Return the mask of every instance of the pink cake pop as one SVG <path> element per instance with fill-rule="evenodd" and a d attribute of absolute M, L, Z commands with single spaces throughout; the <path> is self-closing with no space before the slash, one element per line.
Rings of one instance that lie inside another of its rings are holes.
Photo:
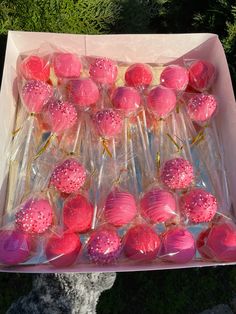
<path fill-rule="evenodd" d="M 126 115 L 132 112 L 134 112 L 139 108 L 141 100 L 139 93 L 135 88 L 123 86 L 124 87 L 119 87 L 115 89 L 112 95 L 112 101 L 114 108 L 122 110 Z"/>
<path fill-rule="evenodd" d="M 0 263 L 2 263 L 8 265 L 14 265 L 25 262 L 25 261 L 29 259 L 32 246 L 32 242 L 31 238 L 28 234 L 23 232 L 19 230 L 4 230 L 0 232 Z"/>
<path fill-rule="evenodd" d="M 162 235 L 162 241 L 161 256 L 164 260 L 176 263 L 186 263 L 192 260 L 196 252 L 195 243 L 193 236 L 188 230 L 182 227 L 174 227 L 174 228 L 167 231 Z"/>
<path fill-rule="evenodd" d="M 118 70 L 116 62 L 108 58 L 97 58 L 90 64 L 89 73 L 91 78 L 95 81 L 102 84 L 113 84 L 117 78 Z"/>
<path fill-rule="evenodd" d="M 25 232 L 30 233 L 35 233 L 40 234 L 44 232 L 51 226 L 53 218 L 53 210 L 48 200 L 41 198 L 31 198 L 25 202 L 20 208 L 15 217 L 16 217 L 15 221 L 17 228 Z"/>
<path fill-rule="evenodd" d="M 195 188 L 189 192 L 182 197 L 181 200 L 181 210 L 184 215 L 193 223 L 198 223 L 207 222 L 211 221 L 215 214 L 217 210 L 217 201 L 215 197 L 213 195 L 203 189 Z"/>
<path fill-rule="evenodd" d="M 70 232 L 76 232 L 83 233 L 88 231 L 91 227 L 92 220 L 93 214 L 93 207 L 91 203 L 89 202 L 87 198 L 80 194 L 78 194 L 67 200 L 66 201 L 63 208 L 63 220 L 64 224 Z"/>
<path fill-rule="evenodd" d="M 151 69 L 151 67 L 145 64 L 140 63 L 136 63 L 128 67 L 128 68 L 125 73 L 125 79 L 126 83 L 128 86 L 137 87 L 144 87 L 144 88 L 150 85 L 153 79 L 153 75 Z"/>
<path fill-rule="evenodd" d="M 202 91 L 206 90 L 210 88 L 214 80 L 215 76 L 215 67 L 210 63 L 206 61 L 202 60 L 195 60 L 197 61 L 193 62 L 189 68 L 189 85 L 193 88 L 198 91 Z"/>
<path fill-rule="evenodd" d="M 165 222 L 178 214 L 176 212 L 177 209 L 176 202 L 175 198 L 172 193 L 167 191 L 167 190 L 160 189 L 159 187 L 155 187 L 143 195 L 140 203 L 141 211 L 142 216 L 147 219 L 152 223 L 161 223 Z"/>
<path fill-rule="evenodd" d="M 70 53 L 55 53 L 53 57 L 53 63 L 54 71 L 57 77 L 62 78 L 74 78 L 79 77 L 82 69 L 82 64 L 80 60 L 77 56 L 77 55 Z"/>
<path fill-rule="evenodd" d="M 125 237 L 124 244 L 124 252 L 127 257 L 134 260 L 151 260 L 157 257 L 160 248 L 161 242 L 159 236 L 155 233 L 153 229 L 147 225 L 143 224 L 139 224 L 129 229 Z"/>
<path fill-rule="evenodd" d="M 27 109 L 30 113 L 39 113 L 42 109 L 43 107 L 53 95 L 53 90 L 52 86 L 48 84 L 38 80 L 30 80 L 23 86 L 22 91 L 22 96 L 23 102 Z"/>
<path fill-rule="evenodd" d="M 166 161 L 163 167 L 161 174 L 161 179 L 164 184 L 171 189 L 184 189 L 188 187 L 193 183 L 194 177 L 194 173 L 193 168 L 190 162 L 189 161 L 179 157 L 180 158 L 169 159 L 171 160 Z"/>
<path fill-rule="evenodd" d="M 160 76 L 160 81 L 163 86 L 173 89 L 177 91 L 181 91 L 185 90 L 188 84 L 189 79 L 188 75 L 188 71 L 185 68 L 178 65 L 170 65 L 166 67 L 165 67 Z"/>
<path fill-rule="evenodd" d="M 120 253 L 121 249 L 121 240 L 116 231 L 107 227 L 96 230 L 96 231 L 93 232 L 88 242 L 87 247 L 88 257 L 89 255 L 90 260 L 96 263 L 101 264 L 108 264 L 114 262 L 118 257 Z"/>
<path fill-rule="evenodd" d="M 67 88 L 68 96 L 71 101 L 77 105 L 82 108 L 85 108 L 94 104 L 98 101 L 99 97 L 99 91 L 97 86 L 92 79 L 88 78 L 84 78 L 82 79 L 76 80 L 72 80 L 68 83 Z"/>
<path fill-rule="evenodd" d="M 210 259 L 223 262 L 236 262 L 236 227 L 233 223 L 226 222 L 214 225 L 210 228 L 201 232 L 197 240 L 197 247 L 199 252 L 203 258 Z"/>
<path fill-rule="evenodd" d="M 20 72 L 26 80 L 38 80 L 46 82 L 49 78 L 50 72 L 50 66 L 48 62 L 43 58 L 36 56 L 32 55 L 25 58 L 20 64 Z"/>
<path fill-rule="evenodd" d="M 49 239 L 46 246 L 45 251 L 48 260 L 53 266 L 58 267 L 66 267 L 71 265 L 74 264 L 82 246 L 79 237 L 74 233 L 65 233 L 62 235 L 52 235 Z"/>
<path fill-rule="evenodd" d="M 195 122 L 199 123 L 208 121 L 212 116 L 215 112 L 217 107 L 217 102 L 214 96 L 210 95 L 199 94 L 189 99 L 187 106 L 187 111 L 191 119 Z"/>
<path fill-rule="evenodd" d="M 74 158 L 70 158 L 65 160 L 57 166 L 56 166 L 51 175 L 50 181 L 50 185 L 53 185 L 58 191 L 69 194 L 77 192 L 83 185 L 85 183 L 86 177 L 86 172 L 83 166 Z"/>
<path fill-rule="evenodd" d="M 162 118 L 166 116 L 175 108 L 176 104 L 176 95 L 174 91 L 173 90 L 160 85 L 151 90 L 148 95 L 147 102 L 147 108 L 158 117 Z"/>
<path fill-rule="evenodd" d="M 105 220 L 109 223 L 117 227 L 123 226 L 123 225 L 127 224 L 132 221 L 135 216 L 137 212 L 137 209 L 135 200 L 132 194 L 129 193 L 118 189 L 116 189 L 109 193 L 107 197 L 105 204 L 104 211 Z"/>

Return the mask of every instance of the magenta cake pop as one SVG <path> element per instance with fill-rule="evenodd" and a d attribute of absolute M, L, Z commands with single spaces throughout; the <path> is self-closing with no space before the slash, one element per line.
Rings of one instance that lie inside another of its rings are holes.
<path fill-rule="evenodd" d="M 187 111 L 190 117 L 194 122 L 201 123 L 208 121 L 213 115 L 215 113 L 217 106 L 217 102 L 214 96 L 213 95 L 199 94 L 195 96 L 191 98 L 190 98 L 187 104 Z"/>
<path fill-rule="evenodd" d="M 99 91 L 97 86 L 92 79 L 88 78 L 82 78 L 84 79 L 72 80 L 70 81 L 67 86 L 68 97 L 70 100 L 81 108 L 90 106 L 94 104 L 98 101 L 100 94 L 99 96 Z"/>
<path fill-rule="evenodd" d="M 153 113 L 157 116 L 161 118 L 165 117 L 175 108 L 177 99 L 176 100 L 176 95 L 174 91 L 173 90 L 160 85 L 154 88 L 149 92 L 147 100 L 147 108 Z"/>
<path fill-rule="evenodd" d="M 120 134 L 122 130 L 123 125 L 123 121 L 121 116 L 116 110 L 108 108 L 109 109 L 103 109 L 99 111 L 94 115 L 93 120 L 96 128 L 100 136 L 104 138 L 109 138 L 114 137 Z"/>
<path fill-rule="evenodd" d="M 113 84 L 116 80 L 118 74 L 118 70 L 116 62 L 108 58 L 96 58 L 90 65 L 89 70 L 89 74 L 92 79 L 96 82 L 103 84 Z"/>
<path fill-rule="evenodd" d="M 184 91 L 186 88 L 188 84 L 189 79 L 188 75 L 188 71 L 183 67 L 178 65 L 170 65 L 166 67 L 165 68 L 160 75 L 160 79 L 161 85 L 165 86 L 165 87 L 173 89 L 177 91 Z"/>
<path fill-rule="evenodd" d="M 205 230 L 200 233 L 197 240 L 197 247 L 199 252 L 203 258 L 223 262 L 236 262 L 236 227 L 233 223 L 227 222 L 223 222 Z"/>
<path fill-rule="evenodd" d="M 32 55 L 25 58 L 20 64 L 20 72 L 26 80 L 38 80 L 46 82 L 49 78 L 50 72 L 50 64 L 45 59 L 38 56 L 36 56 Z"/>
<path fill-rule="evenodd" d="M 3 230 L 1 231 L 0 232 L 0 263 L 7 265 L 15 265 L 24 262 L 30 258 L 30 254 L 32 247 L 32 240 L 29 234 L 23 232 L 19 230 Z"/>
<path fill-rule="evenodd" d="M 19 230 L 29 233 L 33 233 L 40 234 L 44 232 L 51 226 L 53 218 L 53 210 L 48 200 L 41 198 L 31 198 L 25 202 L 19 209 L 15 216 L 15 220 L 16 226 Z"/>
<path fill-rule="evenodd" d="M 189 68 L 189 85 L 193 88 L 198 91 L 203 91 L 209 89 L 214 81 L 215 77 L 215 69 L 214 65 L 209 62 L 202 60 L 195 60 L 197 61 L 193 62 Z"/>
<path fill-rule="evenodd" d="M 120 227 L 131 222 L 136 215 L 137 211 L 136 203 L 133 195 L 125 191 L 122 191 L 118 189 L 116 189 L 109 193 L 107 197 L 105 204 L 104 211 L 104 216 L 106 221 L 111 224 L 117 227 Z"/>
<path fill-rule="evenodd" d="M 74 158 L 69 158 L 64 161 L 57 166 L 55 168 L 52 173 L 50 180 L 50 185 L 54 186 L 58 191 L 69 194 L 77 192 L 84 184 L 86 179 L 86 172 L 83 166 Z"/>
<path fill-rule="evenodd" d="M 159 187 L 155 187 L 146 193 L 145 193 L 140 202 L 141 212 L 142 216 L 147 219 L 152 223 L 163 223 L 177 215 L 177 211 L 176 213 L 177 208 L 176 201 L 174 195 L 170 192 L 166 190 L 160 189 Z"/>
<path fill-rule="evenodd" d="M 153 75 L 151 69 L 151 67 L 145 64 L 140 63 L 136 63 L 130 66 L 129 66 L 125 73 L 125 79 L 126 83 L 128 86 L 137 87 L 144 87 L 144 88 L 148 87 L 151 83 L 153 79 Z"/>
<path fill-rule="evenodd" d="M 108 264 L 116 261 L 120 253 L 121 249 L 121 240 L 116 231 L 112 229 L 106 228 L 108 227 L 104 227 L 102 228 L 97 230 L 93 232 L 88 242 L 87 247 L 88 257 L 89 255 L 90 260 L 96 263 L 101 264 Z"/>
<path fill-rule="evenodd" d="M 126 115 L 136 111 L 139 107 L 140 106 L 141 98 L 139 93 L 135 88 L 131 87 L 123 86 L 124 87 L 119 87 L 115 89 L 112 95 L 112 101 L 114 108 L 118 109 L 124 112 Z"/>
<path fill-rule="evenodd" d="M 55 234 L 50 237 L 47 242 L 45 250 L 46 256 L 49 262 L 55 267 L 66 267 L 71 265 L 74 264 L 80 251 L 82 245 L 81 244 L 79 237 L 74 233 L 64 233 L 63 235 Z"/>
<path fill-rule="evenodd" d="M 159 252 L 160 247 L 161 243 L 160 239 L 156 232 L 150 227 L 144 224 L 139 224 L 129 229 L 125 236 L 124 243 L 124 252 L 127 257 L 134 260 L 151 260 L 156 258 Z"/>
<path fill-rule="evenodd" d="M 88 231 L 91 227 L 92 220 L 93 214 L 93 207 L 86 197 L 80 194 L 78 194 L 67 200 L 66 201 L 63 208 L 63 221 L 68 231 L 72 232 L 76 232 L 83 233 Z"/>
<path fill-rule="evenodd" d="M 53 65 L 54 71 L 57 77 L 60 78 L 75 78 L 79 77 L 82 70 L 82 64 L 79 57 L 75 54 L 69 53 L 55 53 L 53 57 Z"/>
<path fill-rule="evenodd" d="M 176 263 L 186 263 L 192 260 L 195 255 L 196 249 L 195 245 L 195 241 L 192 234 L 186 229 L 182 227 L 174 227 L 174 228 L 167 231 L 162 235 L 162 245 L 160 257 L 165 260 L 168 261 Z"/>
<path fill-rule="evenodd" d="M 54 133 L 58 134 L 70 128 L 76 123 L 77 119 L 77 113 L 75 107 L 70 103 L 65 101 L 54 99 L 48 103 L 43 111 L 43 121 L 48 125 L 50 130 Z"/>
<path fill-rule="evenodd" d="M 193 223 L 200 223 L 207 222 L 211 221 L 215 214 L 217 210 L 217 201 L 215 197 L 215 196 L 204 190 L 199 188 L 194 188 L 189 192 L 182 197 L 181 200 L 181 212 Z"/>
<path fill-rule="evenodd" d="M 43 107 L 49 100 L 53 95 L 53 90 L 52 86 L 44 82 L 37 80 L 31 80 L 27 82 L 26 83 L 22 89 L 22 99 L 25 106 L 30 113 L 39 113 L 42 109 Z"/>

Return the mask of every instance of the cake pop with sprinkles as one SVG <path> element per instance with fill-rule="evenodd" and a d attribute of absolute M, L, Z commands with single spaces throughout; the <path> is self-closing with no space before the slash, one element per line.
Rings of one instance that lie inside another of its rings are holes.
<path fill-rule="evenodd" d="M 89 69 L 89 74 L 92 79 L 96 82 L 102 84 L 109 85 L 115 83 L 118 74 L 118 70 L 116 62 L 108 58 L 95 58 L 91 63 Z"/>

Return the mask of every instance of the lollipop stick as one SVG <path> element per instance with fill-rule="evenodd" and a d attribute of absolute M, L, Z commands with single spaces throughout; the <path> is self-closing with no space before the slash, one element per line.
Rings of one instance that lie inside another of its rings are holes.
<path fill-rule="evenodd" d="M 73 147 L 71 153 L 73 154 L 75 153 L 79 138 L 81 128 L 82 122 L 81 116 L 80 119 L 79 119 L 76 133 L 74 143 L 73 142 Z"/>
<path fill-rule="evenodd" d="M 125 126 L 124 128 L 125 136 L 125 148 L 124 146 L 125 150 L 125 169 L 129 168 L 128 167 L 128 118 L 125 118 L 124 122 Z"/>
<path fill-rule="evenodd" d="M 180 127 L 182 132 L 183 130 L 183 139 L 181 135 L 181 139 L 184 140 L 186 150 L 186 152 L 184 148 L 183 150 L 185 154 L 186 153 L 188 158 L 186 159 L 189 159 L 191 163 L 193 163 L 191 151 L 189 140 L 189 136 L 187 131 L 186 124 L 182 110 L 179 110 L 179 113 L 176 113 L 176 115 L 179 115 L 181 122 L 181 124 L 179 124 L 179 129 Z"/>
<path fill-rule="evenodd" d="M 146 113 L 144 109 L 142 111 L 143 121 L 145 133 L 144 131 L 145 134 L 147 147 L 148 146 L 149 148 L 149 143 L 148 130 L 147 126 Z"/>
<path fill-rule="evenodd" d="M 133 145 L 132 137 L 131 136 L 129 141 L 130 145 L 131 157 L 132 170 L 133 174 L 134 190 L 135 195 L 138 196 L 138 192 L 137 175 L 135 163 L 135 159 Z"/>
<path fill-rule="evenodd" d="M 116 145 L 114 137 L 112 141 L 113 155 L 114 167 L 115 175 L 116 180 L 118 176 L 117 169 L 117 162 L 116 149 Z"/>
<path fill-rule="evenodd" d="M 139 116 L 137 116 L 138 126 L 139 132 L 141 136 L 141 141 L 143 149 L 145 159 L 147 167 L 148 172 L 148 176 L 152 177 L 152 172 L 151 170 L 149 154 L 148 153 L 146 144 L 142 128 L 141 123 Z"/>

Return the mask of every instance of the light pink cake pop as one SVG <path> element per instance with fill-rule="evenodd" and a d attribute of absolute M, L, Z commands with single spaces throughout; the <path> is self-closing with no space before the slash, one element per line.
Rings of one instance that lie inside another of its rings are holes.
<path fill-rule="evenodd" d="M 217 210 L 217 201 L 215 197 L 213 195 L 206 191 L 202 189 L 198 188 L 194 188 L 189 192 L 182 197 L 181 200 L 181 212 L 193 223 L 200 223 L 207 222 L 211 221 L 215 214 Z"/>
<path fill-rule="evenodd" d="M 32 240 L 29 234 L 23 232 L 19 230 L 2 230 L 4 231 L 0 231 L 0 263 L 2 263 L 6 265 L 14 265 L 25 262 L 25 261 L 29 259 L 32 246 Z"/>
<path fill-rule="evenodd" d="M 88 242 L 87 247 L 88 257 L 89 255 L 90 260 L 96 263 L 101 264 L 108 264 L 114 262 L 118 257 L 120 253 L 121 249 L 121 240 L 116 231 L 115 230 L 104 227 L 93 232 Z"/>
<path fill-rule="evenodd" d="M 155 187 L 146 193 L 145 193 L 140 202 L 141 212 L 142 216 L 147 219 L 152 223 L 163 223 L 175 216 L 177 215 L 176 211 L 177 209 L 176 202 L 175 198 L 172 193 L 167 191 L 167 190 L 160 189 L 159 187 Z"/>
<path fill-rule="evenodd" d="M 124 243 L 124 252 L 127 257 L 134 260 L 151 260 L 157 257 L 160 248 L 161 242 L 159 237 L 152 228 L 147 225 L 143 224 L 139 224 L 129 229 L 125 236 Z"/>
<path fill-rule="evenodd" d="M 136 63 L 128 67 L 128 68 L 125 73 L 125 79 L 126 83 L 128 86 L 137 87 L 146 87 L 150 85 L 153 79 L 153 75 L 151 69 L 151 67 L 145 64 L 140 63 Z"/>
<path fill-rule="evenodd" d="M 104 84 L 113 84 L 117 78 L 118 70 L 116 62 L 108 58 L 97 58 L 90 64 L 89 73 L 91 78 L 96 82 Z"/>
<path fill-rule="evenodd" d="M 215 77 L 215 67 L 209 62 L 202 60 L 195 60 L 197 61 L 193 62 L 189 68 L 189 85 L 193 88 L 198 91 L 203 91 L 209 89 L 214 81 Z"/>
<path fill-rule="evenodd" d="M 123 86 L 124 87 L 119 87 L 115 89 L 112 95 L 112 102 L 114 107 L 123 111 L 126 115 L 130 113 L 134 112 L 139 108 L 141 100 L 140 94 L 139 93 L 135 88 L 131 87 Z"/>
<path fill-rule="evenodd" d="M 20 71 L 20 72 L 26 80 L 35 80 L 46 81 L 49 79 L 50 71 L 50 64 L 45 59 L 38 56 L 36 56 L 32 55 L 27 57 L 21 62 L 19 67 Z"/>
<path fill-rule="evenodd" d="M 62 101 L 63 100 L 58 100 L 54 99 L 48 103 L 43 111 L 43 119 L 45 123 L 49 126 L 50 131 L 54 132 L 54 133 L 58 134 L 70 128 L 76 123 L 77 119 L 77 113 L 75 108 L 71 103 Z"/>
<path fill-rule="evenodd" d="M 190 186 L 193 182 L 194 178 L 194 174 L 193 167 L 189 161 L 179 157 L 180 158 L 169 159 L 171 160 L 166 161 L 163 167 L 161 174 L 161 179 L 164 184 L 171 189 L 184 189 Z"/>
<path fill-rule="evenodd" d="M 174 91 L 173 90 L 160 85 L 154 88 L 149 92 L 147 100 L 147 108 L 158 117 L 162 118 L 166 116 L 175 108 L 176 104 L 176 95 Z"/>
<path fill-rule="evenodd" d="M 105 138 L 109 138 L 114 137 L 120 134 L 122 130 L 123 125 L 123 121 L 119 113 L 113 109 L 108 108 L 110 109 L 103 109 L 99 111 L 94 115 L 93 120 L 96 128 L 100 136 L 104 137 Z"/>
<path fill-rule="evenodd" d="M 53 65 L 54 71 L 57 77 L 62 78 L 74 78 L 79 77 L 82 69 L 82 64 L 80 60 L 77 56 L 77 55 L 70 53 L 55 53 L 53 57 Z"/>
<path fill-rule="evenodd" d="M 199 252 L 203 258 L 224 262 L 236 262 L 236 227 L 233 223 L 225 222 L 226 223 L 221 223 L 217 225 L 213 225 L 213 227 L 203 231 L 200 234 L 197 241 L 197 247 Z"/>
<path fill-rule="evenodd" d="M 55 168 L 52 173 L 50 180 L 50 185 L 54 186 L 58 191 L 69 194 L 77 192 L 83 185 L 85 183 L 86 177 L 86 172 L 84 168 L 77 160 L 73 158 L 68 158 L 70 159 L 67 159 L 57 166 Z"/>
<path fill-rule="evenodd" d="M 74 264 L 82 246 L 79 237 L 74 233 L 65 233 L 62 235 L 58 235 L 56 234 L 50 237 L 47 242 L 45 250 L 46 256 L 48 260 L 53 266 L 58 267 L 66 267 L 71 265 Z"/>
<path fill-rule="evenodd" d="M 165 232 L 162 236 L 162 242 L 161 255 L 160 257 L 167 261 L 173 262 L 176 263 L 186 263 L 192 260 L 196 252 L 195 241 L 192 234 L 186 229 L 182 227 L 176 227 L 174 228 L 169 230 Z"/>
<path fill-rule="evenodd" d="M 25 232 L 31 233 L 35 233 L 39 234 L 44 232 L 51 226 L 53 217 L 53 210 L 48 200 L 41 198 L 31 198 L 24 203 L 16 214 L 15 217 L 16 217 L 15 221 L 17 228 Z"/>
<path fill-rule="evenodd" d="M 210 95 L 199 94 L 189 99 L 187 106 L 187 111 L 191 119 L 195 122 L 199 123 L 208 121 L 212 116 L 215 112 L 217 107 L 217 102 L 214 96 Z"/>
<path fill-rule="evenodd" d="M 183 67 L 178 65 L 170 65 L 166 67 L 165 67 L 160 76 L 160 81 L 163 86 L 173 89 L 177 91 L 184 91 L 186 88 L 188 84 L 189 79 L 188 75 L 188 71 Z"/>
<path fill-rule="evenodd" d="M 89 78 L 84 78 L 82 79 L 76 80 L 72 80 L 68 83 L 67 88 L 68 96 L 70 100 L 71 101 L 80 107 L 86 107 L 90 106 L 94 104 L 98 101 L 99 97 L 99 91 L 97 86 L 94 82 L 94 81 Z"/>
<path fill-rule="evenodd" d="M 93 207 L 91 203 L 89 202 L 87 198 L 80 194 L 76 194 L 78 195 L 74 196 L 66 201 L 63 208 L 63 221 L 68 231 L 72 232 L 76 232 L 83 233 L 88 231 L 91 227 L 92 220 L 93 214 Z"/>
<path fill-rule="evenodd" d="M 52 96 L 53 94 L 53 90 L 52 86 L 48 84 L 38 80 L 30 80 L 23 86 L 22 91 L 22 99 L 25 106 L 30 113 L 38 113 L 42 110 L 43 106 L 47 103 Z"/>
<path fill-rule="evenodd" d="M 107 197 L 105 204 L 104 211 L 105 220 L 109 223 L 117 227 L 123 226 L 123 225 L 127 224 L 132 221 L 135 216 L 137 212 L 137 209 L 135 200 L 132 194 L 129 193 L 118 189 L 116 189 L 109 193 Z"/>

